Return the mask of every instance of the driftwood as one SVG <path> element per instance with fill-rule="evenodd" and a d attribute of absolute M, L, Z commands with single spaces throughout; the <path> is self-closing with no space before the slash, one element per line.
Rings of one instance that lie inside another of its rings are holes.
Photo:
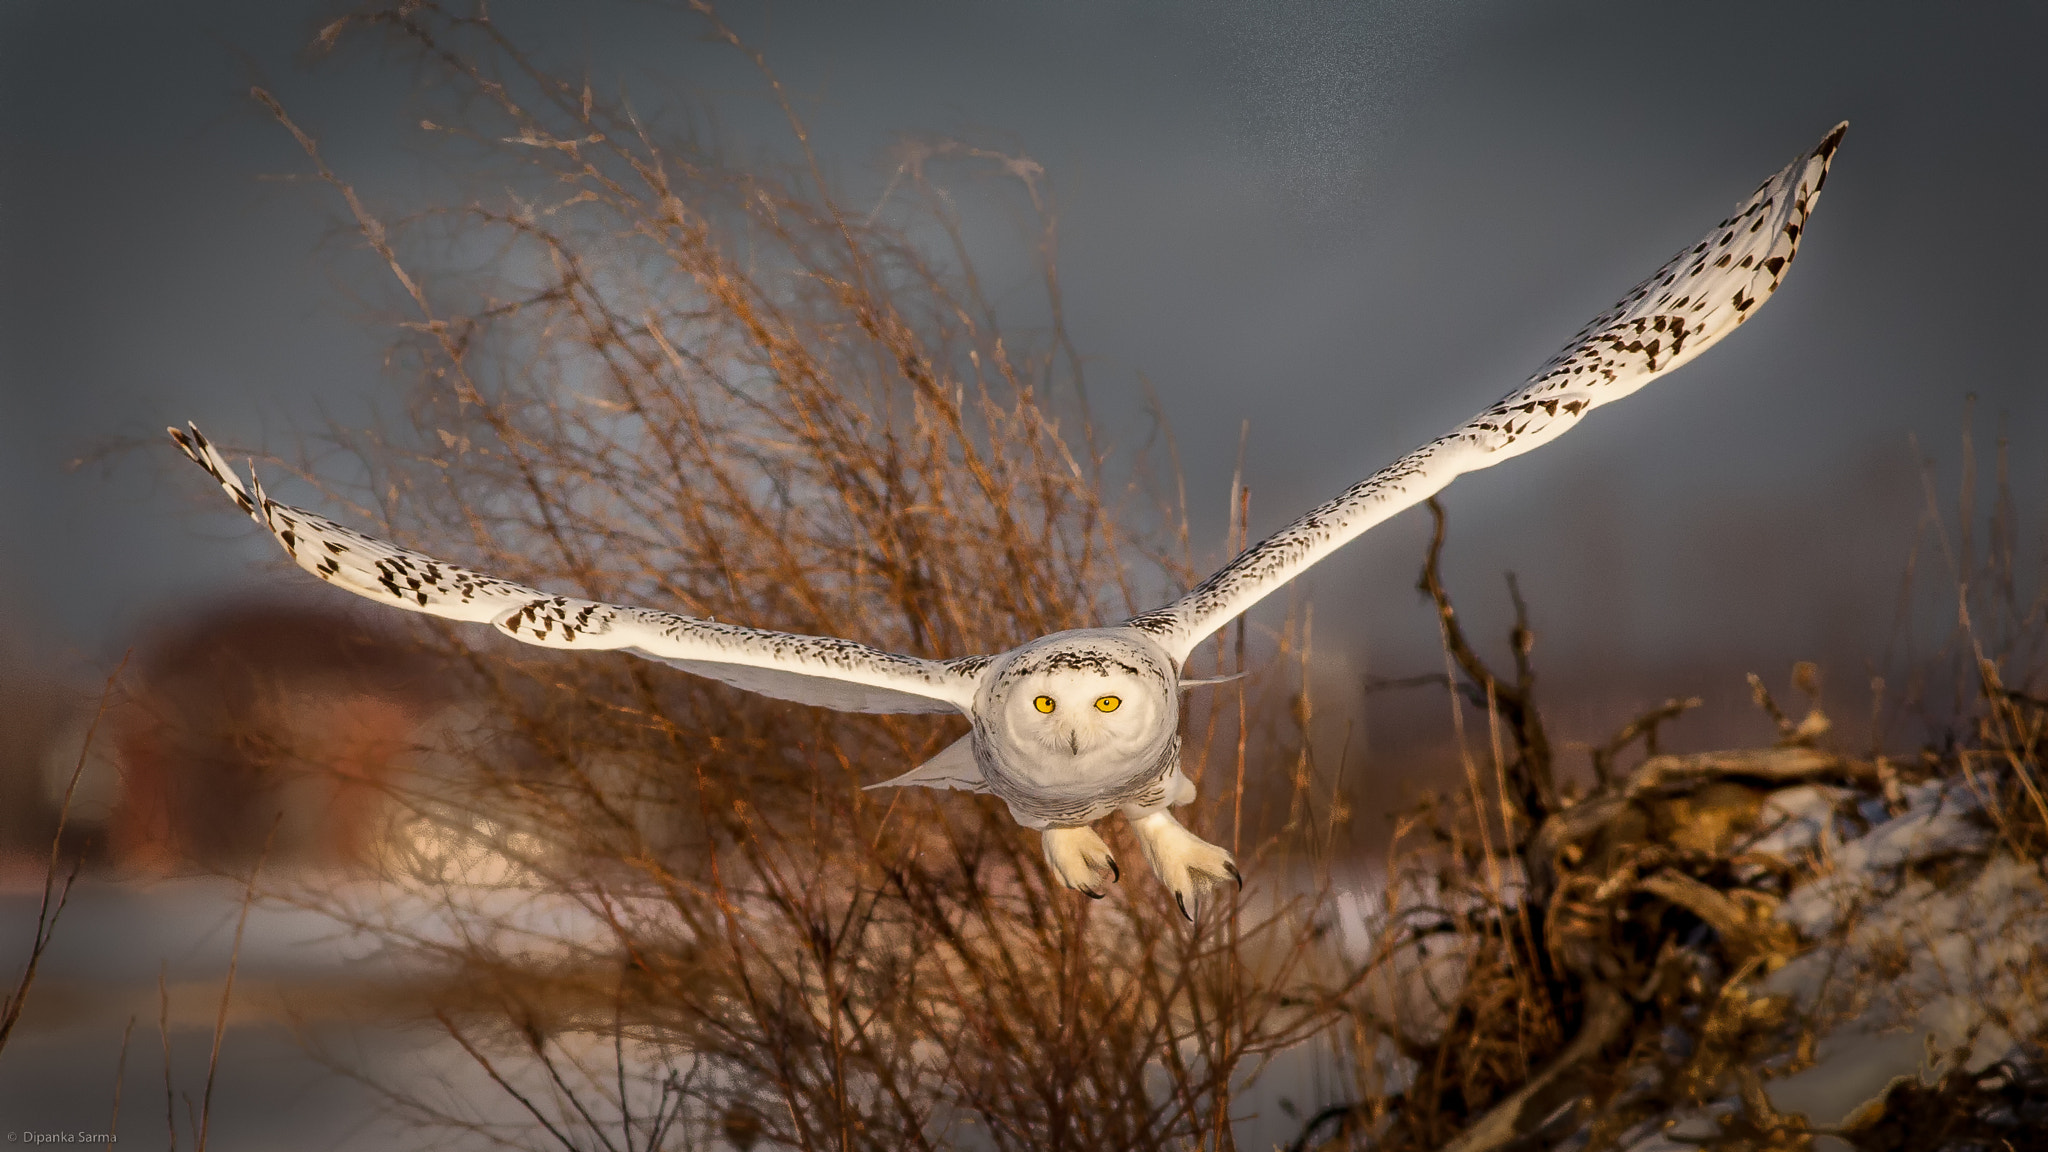
<path fill-rule="evenodd" d="M 1776 748 L 1651 756 L 1621 780 L 1613 780 L 1589 798 L 1546 819 L 1526 848 L 1524 861 L 1532 881 L 1532 897 L 1548 902 L 1558 888 L 1564 850 L 1619 829 L 1635 830 L 1647 822 L 1627 820 L 1641 815 L 1646 805 L 1731 782 L 1757 786 L 1759 794 L 1796 785 L 1827 781 L 1875 786 L 1880 778 L 1877 766 L 1805 746 L 1781 746 Z M 1567 948 L 1558 954 L 1569 974 L 1580 978 L 1587 1009 L 1578 1035 L 1541 1072 L 1467 1128 L 1443 1152 L 1497 1152 L 1530 1135 L 1579 1089 L 1574 1071 L 1623 1034 L 1634 1019 L 1636 1006 L 1589 957 Z M 1599 902 L 1613 908 L 1631 893 L 1647 894 L 1686 910 L 1713 929 L 1731 955 L 1743 959 L 1776 943 L 1743 905 L 1718 888 L 1666 866 L 1646 877 L 1615 874 L 1595 888 Z M 1826 725 L 1816 714 L 1800 725 L 1783 725 L 1787 735 L 1803 739 Z M 1658 713 L 1666 717 L 1682 710 L 1667 703 Z"/>
<path fill-rule="evenodd" d="M 1507 578 L 1516 621 L 1509 637 L 1516 673 L 1512 683 L 1497 677 L 1467 641 L 1440 577 L 1440 556 L 1445 537 L 1445 517 L 1440 503 L 1432 497 L 1427 503 L 1433 519 L 1433 533 L 1417 588 L 1429 595 L 1437 611 L 1443 643 L 1468 682 L 1463 688 L 1474 707 L 1497 714 L 1513 741 L 1515 756 L 1503 769 L 1504 785 L 1532 828 L 1562 808 L 1554 778 L 1551 747 L 1533 695 L 1535 676 L 1530 657 L 1535 639 L 1527 621 L 1527 610 L 1512 574 Z"/>
<path fill-rule="evenodd" d="M 1573 804 L 1554 784 L 1551 747 L 1534 701 L 1531 634 L 1519 595 L 1510 643 L 1515 674 L 1498 677 L 1469 644 L 1437 572 L 1443 536 L 1443 512 L 1431 501 L 1435 527 L 1419 585 L 1435 603 L 1445 647 L 1458 672 L 1457 695 L 1497 716 L 1514 743 L 1499 772 L 1503 799 L 1514 806 L 1504 854 L 1520 864 L 1526 887 L 1476 928 L 1513 951 L 1516 937 L 1528 943 L 1519 979 L 1533 979 L 1557 1004 L 1577 1003 L 1578 1031 L 1531 1076 L 1472 1121 L 1440 1152 L 1500 1152 L 1541 1145 L 1583 1122 L 1591 1069 L 1635 1030 L 1640 1012 L 1656 1013 L 1669 966 L 1687 951 L 1671 933 L 1697 921 L 1713 931 L 1732 983 L 1782 963 L 1798 946 L 1769 914 L 1770 893 L 1724 888 L 1725 869 L 1772 791 L 1825 781 L 1879 790 L 1885 768 L 1814 747 L 1830 724 L 1816 706 L 1795 723 L 1753 676 L 1752 695 L 1777 729 L 1776 747 L 1672 755 L 1658 752 L 1658 728 L 1700 702 L 1673 699 L 1638 716 L 1592 752 L 1596 779 L 1591 795 Z M 1290 1147 L 1305 1151 L 1341 1136 L 1368 1113 L 1360 1103 L 1319 1110 Z M 1811 698 L 1818 697 L 1818 673 L 1801 664 L 1793 682 Z M 1632 770 L 1617 769 L 1618 755 L 1639 742 L 1647 755 Z M 1469 1044 L 1473 1036 L 1446 1035 L 1438 1045 Z M 1446 682 L 1439 675 L 1377 686 Z M 1429 1104 L 1410 1098 L 1394 1114 Z"/>
<path fill-rule="evenodd" d="M 1528 845 L 1526 860 L 1534 897 L 1546 900 L 1555 891 L 1559 859 L 1567 847 L 1588 841 L 1645 802 L 1684 794 L 1721 781 L 1752 783 L 1769 790 L 1816 782 L 1840 782 L 1874 786 L 1880 781 L 1878 766 L 1807 747 L 1781 747 L 1766 749 L 1717 751 L 1684 755 L 1661 755 L 1648 758 L 1622 781 L 1546 819 Z"/>
<path fill-rule="evenodd" d="M 1631 775 L 1624 794 L 1630 798 L 1687 789 L 1712 780 L 1734 779 L 1751 780 L 1778 788 L 1830 779 L 1862 784 L 1876 784 L 1878 771 L 1872 764 L 1805 747 L 1780 747 L 1768 749 L 1709 752 L 1682 756 L 1666 755 L 1649 758 Z"/>
<path fill-rule="evenodd" d="M 1822 780 L 1875 784 L 1876 766 L 1806 747 L 1651 756 L 1625 778 L 1546 819 L 1522 856 L 1531 880 L 1531 898 L 1542 901 L 1555 927 L 1562 910 L 1549 904 L 1560 889 L 1565 849 L 1610 834 L 1631 840 L 1649 823 L 1642 815 L 1645 805 L 1731 781 L 1758 786 L 1759 793 Z M 1579 1071 L 1627 1032 L 1635 1019 L 1638 1004 L 1613 982 L 1621 974 L 1593 948 L 1560 946 L 1553 951 L 1562 978 L 1578 984 L 1586 1007 L 1579 1033 L 1542 1070 L 1463 1131 L 1443 1152 L 1499 1152 L 1531 1137 L 1584 1087 Z M 1574 890 L 1592 889 L 1594 904 L 1613 910 L 1634 894 L 1646 894 L 1687 911 L 1714 930 L 1729 955 L 1739 961 L 1781 944 L 1746 906 L 1715 887 L 1668 865 L 1640 878 L 1624 867 L 1605 877 L 1581 873 Z"/>
<path fill-rule="evenodd" d="M 1574 1073 L 1619 1036 L 1634 1017 L 1634 1004 L 1606 982 L 1592 982 L 1586 988 L 1586 1017 L 1577 1035 L 1546 1067 L 1443 1148 L 1442 1152 L 1492 1152 L 1533 1131 L 1579 1090 Z"/>

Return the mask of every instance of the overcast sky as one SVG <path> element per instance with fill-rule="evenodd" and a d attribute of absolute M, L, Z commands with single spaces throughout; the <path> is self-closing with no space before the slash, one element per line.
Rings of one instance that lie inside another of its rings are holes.
<path fill-rule="evenodd" d="M 2026 543 L 2040 540 L 2048 402 L 2033 349 L 2044 301 L 2048 9 L 2035 5 L 1642 3 L 1006 3 L 731 4 L 801 100 L 833 170 L 855 188 L 875 179 L 898 132 L 1000 137 L 1044 163 L 1059 197 L 1067 312 L 1114 430 L 1135 441 L 1136 380 L 1151 381 L 1175 426 L 1204 537 L 1218 545 L 1239 424 L 1246 419 L 1255 531 L 1268 531 L 1519 384 L 1583 323 L 1842 118 L 1853 123 L 1794 273 L 1759 319 L 1697 361 L 1551 447 L 1450 489 L 1452 584 L 1477 628 L 1505 627 L 1499 572 L 1519 571 L 1559 691 L 1581 687 L 1574 736 L 1598 735 L 1638 704 L 1699 690 L 1740 703 L 1732 669 L 1781 674 L 1794 658 L 1821 657 L 1837 683 L 1857 685 L 1885 646 L 1922 499 L 1910 436 L 1952 484 L 1967 394 L 1975 393 L 1979 438 L 2010 434 Z M 299 50 L 334 7 L 325 3 L 0 0 L 0 625 L 14 654 L 81 667 L 114 660 L 151 615 L 276 587 L 267 544 L 231 518 L 168 446 L 72 472 L 64 464 L 108 436 L 144 436 L 191 417 L 225 441 L 280 446 L 326 412 L 347 420 L 396 388 L 330 235 L 336 208 L 314 190 L 260 179 L 302 169 L 290 141 L 245 98 L 253 80 L 272 86 L 345 171 L 371 188 L 406 189 L 420 162 L 402 72 L 356 54 L 308 68 Z M 666 84 L 712 93 L 736 135 L 772 129 L 756 88 L 689 18 L 638 6 L 499 4 L 495 16 L 573 61 L 647 91 Z M 1314 573 L 1319 637 L 1347 675 L 1429 670 L 1434 624 L 1411 590 L 1426 520 L 1409 513 Z"/>

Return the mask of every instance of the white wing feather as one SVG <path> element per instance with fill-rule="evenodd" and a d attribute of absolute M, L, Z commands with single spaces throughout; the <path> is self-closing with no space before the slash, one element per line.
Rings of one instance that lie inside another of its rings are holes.
<path fill-rule="evenodd" d="M 545 647 L 626 651 L 763 695 L 846 711 L 880 713 L 970 711 L 981 659 L 939 662 L 889 653 L 843 639 L 788 634 L 702 620 L 670 612 L 551 595 L 520 584 L 495 578 L 366 536 L 319 515 L 268 499 L 257 482 L 247 489 L 195 425 L 189 431 L 168 430 L 183 451 L 215 478 L 236 504 L 272 533 L 299 566 L 336 585 L 381 603 L 448 619 L 488 623 L 517 640 Z"/>
<path fill-rule="evenodd" d="M 974 754 L 971 733 L 961 737 L 929 760 L 910 771 L 888 780 L 865 786 L 864 790 L 900 787 L 919 786 L 939 790 L 958 790 L 970 792 L 990 792 Z"/>
<path fill-rule="evenodd" d="M 1767 181 L 1733 214 L 1586 326 L 1523 386 L 1452 432 L 1410 453 L 1256 545 L 1177 601 L 1126 622 L 1149 633 L 1179 661 L 1207 636 L 1369 528 L 1436 493 L 1457 477 L 1531 450 L 1573 428 L 1589 410 L 1623 397 L 1691 359 L 1749 318 L 1776 289 L 1793 258 L 1846 125 L 1834 128 L 1819 144 Z"/>

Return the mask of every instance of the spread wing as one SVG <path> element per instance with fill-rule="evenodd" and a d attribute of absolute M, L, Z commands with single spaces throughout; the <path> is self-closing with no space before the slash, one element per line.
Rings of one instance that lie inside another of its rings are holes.
<path fill-rule="evenodd" d="M 1847 124 L 1835 127 L 1817 146 L 1766 181 L 1731 215 L 1586 326 L 1524 385 L 1450 433 L 1410 453 L 1254 546 L 1177 601 L 1127 622 L 1151 635 L 1182 661 L 1201 640 L 1361 533 L 1439 491 L 1461 474 L 1485 468 L 1544 444 L 1573 427 L 1594 407 L 1622 398 L 1695 357 L 1753 315 L 1777 288 L 1791 262 Z"/>
<path fill-rule="evenodd" d="M 186 454 L 214 477 L 235 503 L 273 534 L 299 567 L 358 595 L 403 609 L 456 620 L 488 623 L 517 640 L 545 647 L 622 650 L 763 695 L 846 711 L 879 713 L 970 712 L 981 659 L 939 662 L 889 653 L 843 639 L 788 634 L 708 621 L 670 612 L 552 595 L 404 549 L 344 527 L 320 515 L 268 499 L 257 482 L 247 489 L 196 427 L 188 433 L 172 428 L 170 434 Z"/>

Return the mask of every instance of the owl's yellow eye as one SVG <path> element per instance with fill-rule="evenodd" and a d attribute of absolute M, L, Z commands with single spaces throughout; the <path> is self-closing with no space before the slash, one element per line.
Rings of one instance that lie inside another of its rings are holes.
<path fill-rule="evenodd" d="M 1040 695 L 1034 699 L 1034 705 L 1039 712 L 1049 714 L 1055 710 L 1056 702 L 1050 696 Z"/>
<path fill-rule="evenodd" d="M 1106 713 L 1115 711 L 1121 704 L 1120 697 L 1113 695 L 1105 695 L 1095 700 L 1095 705 L 1099 711 Z"/>

